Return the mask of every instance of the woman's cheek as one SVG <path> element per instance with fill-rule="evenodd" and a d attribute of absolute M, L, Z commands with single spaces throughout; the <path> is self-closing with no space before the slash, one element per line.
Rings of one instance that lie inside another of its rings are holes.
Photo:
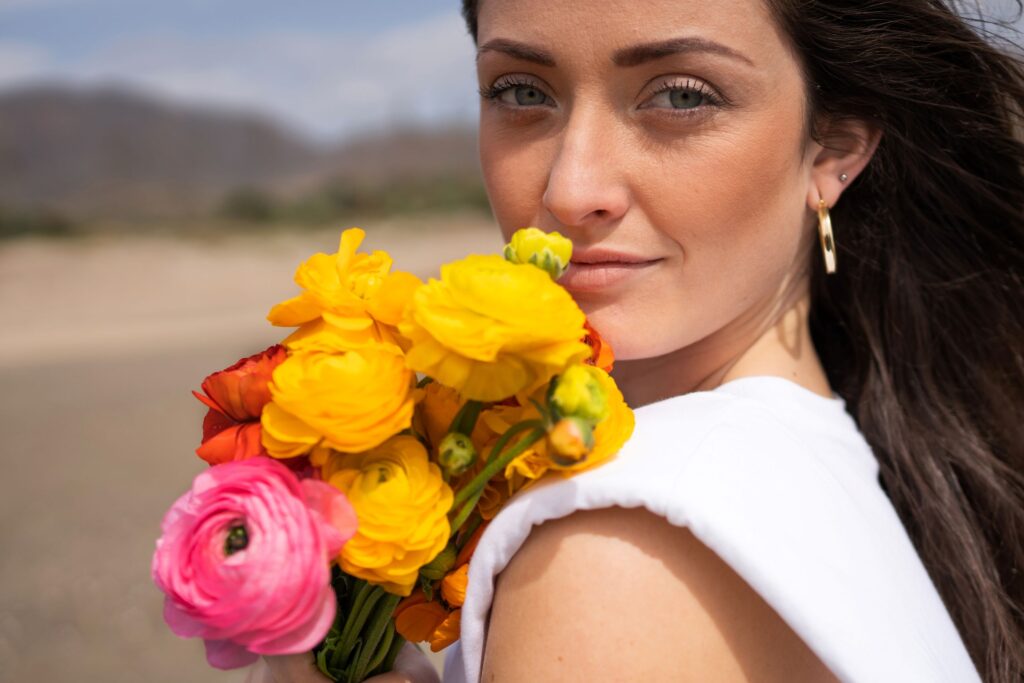
<path fill-rule="evenodd" d="M 485 186 L 493 212 L 507 240 L 516 229 L 532 224 L 545 189 L 545 171 L 550 167 L 542 146 L 535 143 L 525 143 L 502 130 L 489 131 L 485 128 L 481 130 L 480 138 L 481 142 L 480 157 Z"/>

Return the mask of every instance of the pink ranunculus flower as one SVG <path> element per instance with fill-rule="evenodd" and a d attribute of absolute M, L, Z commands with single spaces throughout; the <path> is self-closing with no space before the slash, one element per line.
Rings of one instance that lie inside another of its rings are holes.
<path fill-rule="evenodd" d="M 204 638 L 208 663 L 223 670 L 253 663 L 259 656 L 308 652 L 325 637 L 335 617 L 336 599 L 330 583 L 330 563 L 358 527 L 354 510 L 343 493 L 323 482 L 309 479 L 301 480 L 285 466 L 271 458 L 259 457 L 216 465 L 196 476 L 191 490 L 178 499 L 165 516 L 151 567 L 154 581 L 165 594 L 164 618 L 173 632 L 179 636 Z"/>

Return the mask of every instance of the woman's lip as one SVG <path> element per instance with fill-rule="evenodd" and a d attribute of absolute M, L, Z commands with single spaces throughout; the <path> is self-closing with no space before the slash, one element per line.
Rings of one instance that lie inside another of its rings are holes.
<path fill-rule="evenodd" d="M 652 259 L 637 255 L 633 255 L 623 252 L 616 251 L 612 249 L 598 247 L 584 250 L 577 250 L 573 255 L 570 263 L 584 265 L 592 265 L 610 263 L 646 263 L 657 259 Z"/>
<path fill-rule="evenodd" d="M 623 261 L 613 260 L 584 263 L 572 261 L 564 274 L 559 278 L 558 282 L 571 292 L 594 292 L 618 285 L 638 275 L 661 261 L 661 259 L 655 259 L 644 261 Z"/>

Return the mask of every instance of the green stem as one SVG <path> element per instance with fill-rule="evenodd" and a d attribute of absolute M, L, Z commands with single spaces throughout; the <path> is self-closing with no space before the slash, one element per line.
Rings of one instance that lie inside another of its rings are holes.
<path fill-rule="evenodd" d="M 390 622 L 387 625 L 381 641 L 377 648 L 373 658 L 368 663 L 366 669 L 366 674 L 370 676 L 383 663 L 390 651 L 393 640 L 396 635 L 394 624 Z"/>
<path fill-rule="evenodd" d="M 482 402 L 474 400 L 469 400 L 462 405 L 449 426 L 448 433 L 453 432 L 458 432 L 469 435 L 475 427 L 475 425 L 482 408 Z"/>
<path fill-rule="evenodd" d="M 496 474 L 503 469 L 515 456 L 508 457 L 508 453 L 498 456 L 512 437 L 531 428 L 537 429 L 540 433 L 527 439 L 527 446 L 532 444 L 544 434 L 543 423 L 538 420 L 530 420 L 515 424 L 504 432 L 495 444 L 491 452 L 486 465 L 476 476 L 456 493 L 452 505 L 452 509 L 459 507 L 462 503 L 482 489 L 485 484 Z M 521 453 L 524 447 L 514 454 Z"/>
<path fill-rule="evenodd" d="M 494 474 L 505 467 L 509 463 L 545 434 L 545 430 L 541 427 L 535 429 L 525 438 L 518 442 L 514 446 L 504 453 L 490 461 L 485 469 L 481 471 L 481 475 L 488 474 L 476 491 L 472 493 L 457 515 L 451 523 L 452 533 L 455 533 L 468 518 L 474 509 L 483 493 L 485 485 Z M 466 488 L 470 487 L 480 478 L 479 474 Z"/>
<path fill-rule="evenodd" d="M 393 670 L 395 661 L 399 653 L 406 641 L 403 637 L 396 632 L 390 648 L 382 664 L 382 671 L 386 672 Z"/>
<path fill-rule="evenodd" d="M 375 659 L 380 641 L 392 619 L 393 613 L 402 597 L 388 593 L 378 606 L 363 639 L 363 649 L 355 664 L 354 673 L 354 680 L 362 681 L 369 670 L 368 665 L 371 659 Z M 379 591 L 384 594 L 383 589 Z"/>
<path fill-rule="evenodd" d="M 339 635 L 336 641 L 337 647 L 332 658 L 332 664 L 338 667 L 349 653 L 342 651 L 340 644 L 348 640 L 357 614 L 361 612 L 364 604 L 372 592 L 372 587 L 367 581 L 356 579 L 352 588 L 353 599 L 348 607 L 347 613 L 342 616 L 344 620 L 341 626 Z M 342 618 L 341 613 L 338 618 Z"/>
<path fill-rule="evenodd" d="M 479 499 L 482 495 L 482 489 L 468 501 L 466 503 L 456 516 L 451 523 L 451 528 L 456 531 L 466 520 L 472 512 Z"/>
<path fill-rule="evenodd" d="M 349 652 L 362 630 L 364 625 L 384 591 L 377 586 L 366 583 L 359 590 L 356 600 L 358 610 L 355 604 L 347 619 L 338 645 L 343 661 L 348 658 Z"/>
<path fill-rule="evenodd" d="M 353 650 L 352 656 L 349 661 L 349 665 L 344 673 L 346 683 L 362 683 L 360 680 L 355 678 L 355 668 L 351 663 L 360 657 L 365 648 L 365 643 L 361 640 L 357 638 L 356 644 Z"/>
<path fill-rule="evenodd" d="M 482 523 L 484 518 L 478 515 L 472 518 L 470 522 L 464 531 L 456 546 L 456 554 L 460 553 L 468 543 L 473 534 Z"/>

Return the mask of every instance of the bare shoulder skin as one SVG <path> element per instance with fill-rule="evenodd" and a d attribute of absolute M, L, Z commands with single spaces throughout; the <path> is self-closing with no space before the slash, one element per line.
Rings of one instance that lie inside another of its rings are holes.
<path fill-rule="evenodd" d="M 639 681 L 799 683 L 837 680 L 776 612 L 729 567 L 689 531 L 641 509 L 609 508 L 582 512 L 538 526 L 499 577 L 491 612 L 481 681 L 486 683 L 512 681 Z"/>

